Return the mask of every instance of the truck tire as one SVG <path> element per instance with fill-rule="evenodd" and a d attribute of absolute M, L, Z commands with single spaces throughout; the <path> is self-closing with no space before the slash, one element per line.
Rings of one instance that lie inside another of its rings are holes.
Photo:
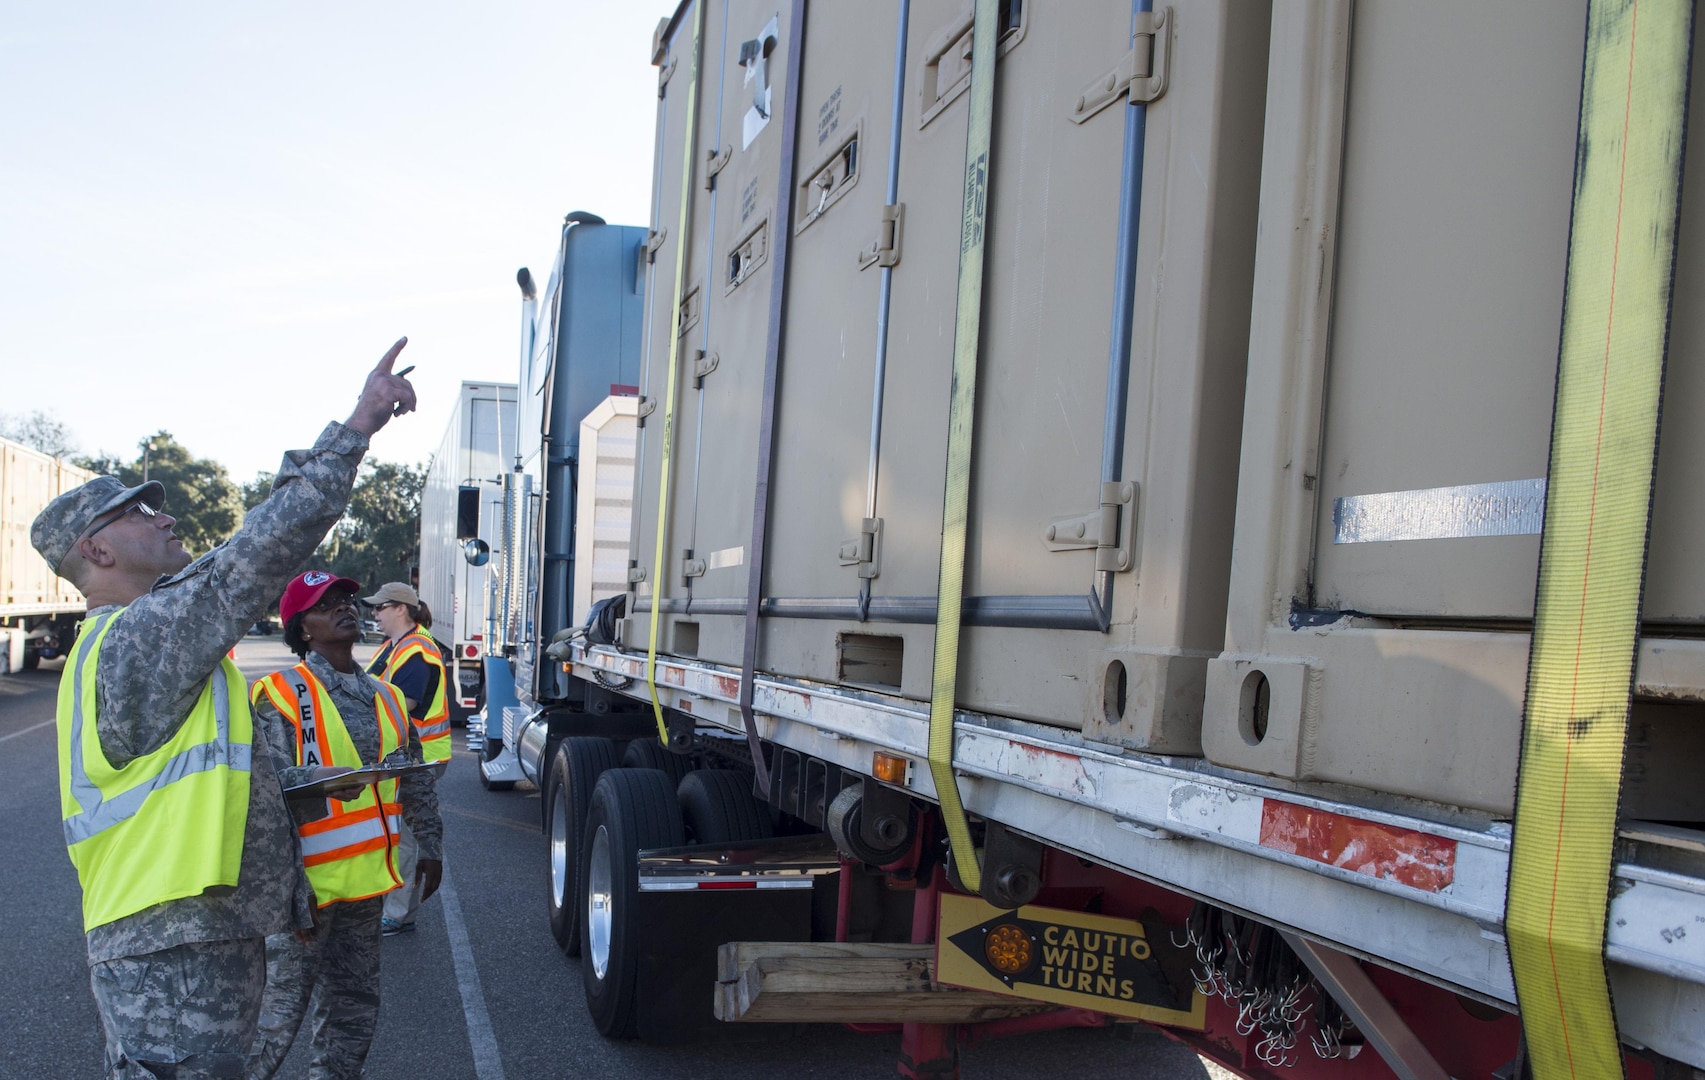
<path fill-rule="evenodd" d="M 603 772 L 592 793 L 580 873 L 587 892 L 586 915 L 581 925 L 582 976 L 588 1010 L 597 1029 L 605 1036 L 623 1038 L 635 1036 L 641 926 L 637 924 L 637 853 L 643 849 L 682 845 L 683 829 L 673 785 L 662 771 L 624 768 Z"/>
<path fill-rule="evenodd" d="M 23 656 L 21 670 L 28 671 L 37 670 L 39 666 L 41 657 L 38 651 L 26 645 Z"/>
<path fill-rule="evenodd" d="M 622 756 L 622 767 L 634 769 L 653 769 L 663 771 L 669 776 L 672 787 L 677 786 L 692 770 L 692 763 L 689 757 L 671 752 L 665 748 L 657 738 L 632 739 Z"/>
<path fill-rule="evenodd" d="M 579 915 L 585 904 L 585 893 L 580 875 L 581 852 L 592 789 L 601 774 L 617 766 L 616 746 L 609 738 L 569 737 L 560 741 L 546 777 L 545 806 L 545 829 L 548 845 L 548 911 L 552 935 L 566 955 L 575 956 L 580 952 Z"/>
<path fill-rule="evenodd" d="M 773 834 L 773 827 L 766 809 L 750 794 L 751 782 L 745 774 L 731 770 L 698 770 L 688 774 L 680 783 L 677 792 L 688 841 L 697 844 L 721 844 L 770 838 Z"/>

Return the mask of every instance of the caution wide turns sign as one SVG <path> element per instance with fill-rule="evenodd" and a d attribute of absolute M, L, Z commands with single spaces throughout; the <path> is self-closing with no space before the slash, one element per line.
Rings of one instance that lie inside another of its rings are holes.
<path fill-rule="evenodd" d="M 1173 946 L 1160 924 L 1033 906 L 1005 911 L 975 897 L 946 894 L 941 897 L 938 931 L 937 979 L 942 983 L 1006 994 L 1199 1031 L 1205 1026 L 1205 1001 L 1188 977 L 1186 954 Z"/>

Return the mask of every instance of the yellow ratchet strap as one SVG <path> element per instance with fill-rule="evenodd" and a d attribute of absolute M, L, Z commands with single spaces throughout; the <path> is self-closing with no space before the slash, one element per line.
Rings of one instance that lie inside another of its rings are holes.
<path fill-rule="evenodd" d="M 938 585 L 928 749 L 929 764 L 960 883 L 973 892 L 980 888 L 980 857 L 974 846 L 952 766 L 959 641 L 962 617 L 963 585 L 983 279 L 997 33 L 997 0 L 975 0 L 959 268 L 940 563 Z"/>
<path fill-rule="evenodd" d="M 665 563 L 665 548 L 671 491 L 671 470 L 681 334 L 675 320 L 680 310 L 685 282 L 689 211 L 693 184 L 693 152 L 697 127 L 698 91 L 704 0 L 695 0 L 682 158 L 681 193 L 677 226 L 673 297 L 667 379 L 662 419 L 663 426 L 655 549 L 651 572 L 653 576 L 649 621 L 646 678 L 660 740 L 666 745 L 668 741 L 667 728 L 656 684 L 656 660 L 661 597 Z"/>
<path fill-rule="evenodd" d="M 1623 1066 L 1604 958 L 1605 931 L 1625 739 L 1637 645 L 1675 254 L 1693 18 L 1693 0 L 1590 0 L 1554 418 L 1508 887 L 1506 936 L 1528 1050 L 1537 1079 L 1622 1077 Z"/>

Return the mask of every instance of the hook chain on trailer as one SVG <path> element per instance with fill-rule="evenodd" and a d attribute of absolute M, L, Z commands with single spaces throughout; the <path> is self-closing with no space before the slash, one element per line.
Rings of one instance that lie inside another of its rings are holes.
<path fill-rule="evenodd" d="M 805 0 L 793 0 L 789 23 L 777 198 L 774 219 L 777 223 L 771 269 L 771 295 L 768 319 L 763 391 L 743 645 L 739 705 L 748 746 L 753 759 L 759 793 L 767 799 L 770 793 L 770 777 L 756 726 L 754 708 L 755 675 L 771 481 L 774 471 L 774 425 L 777 409 L 783 334 L 785 329 L 787 275 L 792 229 L 785 224 L 793 220 L 794 168 L 798 138 L 799 96 L 805 25 Z"/>
<path fill-rule="evenodd" d="M 1622 1076 L 1623 1066 L 1604 957 L 1605 928 L 1625 742 L 1638 638 L 1676 247 L 1693 21 L 1693 0 L 1591 0 L 1588 10 L 1575 177 L 1547 487 L 1517 789 L 1505 926 L 1517 997 L 1536 1079 Z"/>
<path fill-rule="evenodd" d="M 1193 907 L 1180 942 L 1177 931 L 1171 936 L 1174 946 L 1194 952 L 1195 966 L 1189 971 L 1198 993 L 1219 997 L 1237 1012 L 1236 1031 L 1246 1037 L 1261 1033 L 1254 1047 L 1258 1059 L 1273 1069 L 1296 1066 L 1301 1035 L 1310 1018 L 1309 993 L 1314 995 L 1312 1014 L 1314 1029 L 1308 1040 L 1316 1055 L 1321 1059 L 1353 1058 L 1365 1044 L 1340 1005 L 1320 984 L 1275 928 L 1198 901 Z"/>
<path fill-rule="evenodd" d="M 973 436 L 985 245 L 986 210 L 990 176 L 993 100 L 996 63 L 998 0 L 976 0 L 973 21 L 971 74 L 962 203 L 961 238 L 949 413 L 946 468 L 927 755 L 959 882 L 971 893 L 980 890 L 980 865 L 952 766 L 954 723 Z"/>
<path fill-rule="evenodd" d="M 653 563 L 646 671 L 646 681 L 661 742 L 668 746 L 667 728 L 656 684 L 656 656 L 669 506 L 677 381 L 682 333 L 676 324 L 684 295 L 688 233 L 687 228 L 693 185 L 694 146 L 696 133 L 704 0 L 695 0 L 682 161 L 681 193 L 675 238 L 677 246 L 670 325 L 667 377 L 663 413 L 656 544 Z"/>

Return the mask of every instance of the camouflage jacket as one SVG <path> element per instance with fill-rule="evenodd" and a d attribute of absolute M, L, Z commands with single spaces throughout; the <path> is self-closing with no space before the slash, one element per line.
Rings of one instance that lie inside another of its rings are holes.
<path fill-rule="evenodd" d="M 360 433 L 333 422 L 309 451 L 287 451 L 268 500 L 249 512 L 239 533 L 128 605 L 103 642 L 97 674 L 97 731 L 104 755 L 117 768 L 160 747 L 176 735 L 217 664 L 265 612 L 345 510 L 368 439 Z M 211 888 L 196 896 L 165 902 L 87 932 L 89 963 L 146 954 L 184 943 L 250 938 L 311 924 L 313 898 L 303 873 L 292 818 L 282 794 L 275 759 L 279 735 L 257 720 L 256 743 L 265 740 L 271 753 L 252 754 L 249 809 L 238 885 Z M 92 617 L 112 608 L 90 610 Z"/>
<path fill-rule="evenodd" d="M 353 673 L 339 673 L 321 654 L 310 652 L 304 661 L 314 676 L 323 684 L 363 763 L 372 764 L 379 761 L 380 737 L 374 702 L 378 681 L 358 667 Z M 442 826 L 435 790 L 435 778 L 416 774 L 399 780 L 399 798 L 403 818 L 418 843 L 418 858 L 433 860 L 442 859 Z M 256 723 L 274 731 L 289 732 L 291 723 L 264 696 L 255 707 Z M 403 751 L 410 760 L 419 763 L 422 757 L 418 733 L 412 723 L 407 725 L 408 747 Z M 301 802 L 292 804 L 299 811 L 324 804 Z M 294 757 L 294 737 L 289 739 L 290 755 Z"/>

